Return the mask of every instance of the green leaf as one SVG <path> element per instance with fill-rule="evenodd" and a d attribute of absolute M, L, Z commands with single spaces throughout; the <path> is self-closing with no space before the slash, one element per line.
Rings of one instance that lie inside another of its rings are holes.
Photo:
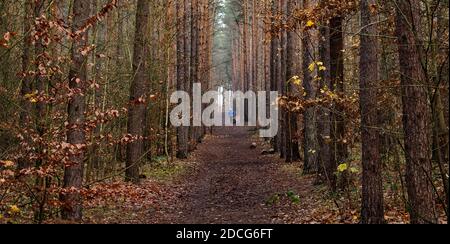
<path fill-rule="evenodd" d="M 295 204 L 299 204 L 300 202 L 300 196 L 296 195 L 292 197 L 291 198 L 292 202 Z"/>
<path fill-rule="evenodd" d="M 296 195 L 295 194 L 293 191 L 289 191 L 287 194 L 288 197 L 292 197 Z"/>

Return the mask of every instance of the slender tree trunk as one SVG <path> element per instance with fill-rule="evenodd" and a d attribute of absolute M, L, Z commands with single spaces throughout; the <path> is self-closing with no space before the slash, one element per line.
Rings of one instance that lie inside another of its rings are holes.
<path fill-rule="evenodd" d="M 103 99 L 105 91 L 104 85 L 106 81 L 101 74 L 105 71 L 105 65 L 104 58 L 101 57 L 103 52 L 105 52 L 105 47 L 107 36 L 107 28 L 106 21 L 101 21 L 93 28 L 94 36 L 94 44 L 96 45 L 96 49 L 93 55 L 94 62 L 92 71 L 95 82 L 99 85 L 98 88 L 94 88 L 93 101 L 94 108 L 98 111 L 104 111 L 103 106 Z M 101 158 L 99 154 L 99 150 L 101 149 L 101 145 L 96 140 L 100 135 L 104 126 L 99 120 L 97 125 L 95 129 L 94 129 L 91 149 L 89 153 L 89 167 L 93 172 L 92 176 L 97 177 L 99 176 L 101 170 L 100 165 Z M 97 14 L 99 6 L 103 6 L 103 0 L 93 0 L 92 7 L 92 13 Z M 89 178 L 89 175 L 85 176 Z"/>
<path fill-rule="evenodd" d="M 258 5 L 259 1 L 255 0 L 253 0 L 252 5 L 252 38 L 253 42 L 252 46 L 253 54 L 253 62 L 252 60 L 253 66 L 252 68 L 253 72 L 253 88 L 256 92 L 257 88 L 258 82 L 258 67 L 259 47 L 259 34 L 258 17 L 257 19 L 258 13 Z"/>
<path fill-rule="evenodd" d="M 177 83 L 177 90 L 182 91 L 186 91 L 186 85 L 187 81 L 186 76 L 186 69 L 185 62 L 186 64 L 186 59 L 184 51 L 185 49 L 185 32 L 184 28 L 185 24 L 185 10 L 185 0 L 181 1 L 176 1 L 176 10 L 177 22 L 176 26 L 177 30 Z M 177 158 L 184 159 L 188 157 L 188 140 L 187 136 L 188 132 L 188 128 L 184 126 L 177 127 L 177 143 L 178 147 L 177 152 Z"/>
<path fill-rule="evenodd" d="M 72 148 L 68 163 L 66 164 L 64 176 L 64 187 L 69 192 L 61 194 L 61 199 L 64 204 L 62 208 L 62 218 L 67 220 L 80 221 L 82 218 L 82 199 L 79 192 L 73 192 L 72 189 L 81 190 L 83 182 L 83 173 L 86 142 L 85 127 L 85 103 L 84 92 L 86 84 L 87 74 L 87 57 L 82 55 L 81 51 L 89 44 L 88 39 L 88 32 L 85 31 L 75 36 L 72 43 L 71 58 L 72 62 L 69 74 L 69 85 L 70 89 L 80 91 L 75 93 L 69 101 L 68 110 L 68 121 L 67 142 Z M 73 11 L 73 19 L 72 32 L 75 33 L 81 29 L 89 17 L 91 4 L 89 0 L 79 0 L 74 2 Z"/>
<path fill-rule="evenodd" d="M 208 57 L 208 69 L 207 84 L 208 84 L 207 88 L 208 90 L 212 88 L 211 85 L 210 85 L 213 79 L 213 71 L 212 73 L 213 65 L 213 54 L 212 56 L 213 50 L 213 39 L 214 35 L 215 23 L 216 9 L 214 5 L 210 5 L 209 1 L 205 1 L 207 2 L 208 10 L 207 20 L 208 26 L 208 36 L 207 34 L 208 40 L 208 49 L 207 53 Z M 211 129 L 211 134 L 212 132 L 212 127 Z"/>
<path fill-rule="evenodd" d="M 330 71 L 332 84 L 331 85 L 335 92 L 343 96 L 345 95 L 344 66 L 344 58 L 342 50 L 344 49 L 343 26 L 342 27 L 343 17 L 338 16 L 331 19 L 330 22 L 330 59 L 331 57 Z M 332 132 L 331 132 L 333 144 L 331 152 L 331 157 L 329 169 L 336 171 L 338 165 L 345 163 L 347 163 L 348 155 L 348 143 L 345 138 L 346 134 L 346 119 L 345 110 L 339 106 L 334 107 L 335 112 L 332 116 Z M 341 188 L 345 188 L 347 184 L 347 172 L 341 173 L 340 186 Z M 336 179 L 334 179 L 333 186 L 336 184 Z"/>
<path fill-rule="evenodd" d="M 318 161 L 318 149 L 316 119 L 316 107 L 306 109 L 304 113 L 304 132 L 305 136 L 304 147 L 304 173 L 306 174 L 313 173 L 317 171 Z M 302 54 L 303 58 L 302 62 L 303 78 L 303 87 L 306 93 L 305 99 L 309 100 L 315 98 L 315 90 L 313 84 L 311 73 L 309 71 L 309 65 L 313 62 L 312 58 L 313 52 L 311 46 L 311 39 L 309 31 L 305 30 L 303 33 L 302 42 Z M 303 0 L 303 7 L 304 9 L 308 8 L 308 0 Z"/>
<path fill-rule="evenodd" d="M 332 191 L 336 191 L 336 166 L 331 159 L 331 112 L 329 108 L 323 107 L 319 108 L 318 123 L 318 138 L 320 151 L 319 156 L 319 163 L 318 172 L 330 187 Z M 325 90 L 331 89 L 331 82 L 330 71 L 331 67 L 330 52 L 330 29 L 328 25 L 324 25 L 319 28 L 319 52 L 320 60 L 323 64 L 325 68 L 324 70 L 318 70 L 320 81 L 320 89 Z"/>
<path fill-rule="evenodd" d="M 277 73 L 278 67 L 277 69 L 278 49 L 278 38 L 276 37 L 271 36 L 270 51 L 270 90 L 273 91 L 277 91 Z M 275 136 L 272 141 L 272 145 L 276 153 L 279 149 L 278 145 L 278 136 Z M 275 1 L 272 1 L 271 4 L 270 8 L 271 8 L 272 15 L 276 15 L 276 5 Z M 271 26 L 272 32 L 275 27 L 273 23 L 272 22 Z M 269 99 L 268 98 L 268 103 L 270 103 Z"/>
<path fill-rule="evenodd" d="M 133 70 L 134 78 L 131 85 L 129 111 L 128 112 L 128 134 L 133 137 L 133 141 L 127 145 L 126 180 L 135 183 L 139 183 L 139 170 L 141 162 L 145 158 L 144 151 L 144 130 L 146 126 L 145 121 L 148 96 L 148 74 L 147 70 L 148 66 L 148 49 L 147 44 L 148 38 L 149 16 L 149 1 L 145 0 L 139 0 L 137 5 L 135 39 L 134 41 Z"/>
<path fill-rule="evenodd" d="M 297 115 L 291 111 L 287 111 L 286 140 L 286 162 L 291 162 L 298 161 L 300 158 L 299 146 L 298 137 L 298 128 Z M 293 76 L 298 75 L 295 66 L 296 55 L 295 38 L 295 34 L 293 30 L 289 30 L 287 34 L 286 57 L 286 75 L 285 79 L 286 81 L 290 80 Z M 296 6 L 296 0 L 288 0 L 287 7 L 288 13 L 288 17 L 292 17 L 293 11 Z M 295 84 L 290 83 L 287 88 L 288 95 L 292 95 L 298 92 Z"/>
<path fill-rule="evenodd" d="M 193 91 L 192 68 L 192 60 L 193 62 L 192 55 L 192 32 L 191 34 L 192 28 L 192 14 L 191 12 L 192 0 L 185 0 L 184 11 L 184 29 L 185 39 L 184 46 L 185 64 L 184 62 L 185 68 L 186 81 L 185 84 L 185 90 L 191 95 Z M 185 136 L 188 143 L 188 153 L 195 149 L 195 144 L 193 136 L 193 127 L 191 126 L 186 128 Z M 193 121 L 191 117 L 191 125 Z"/>
<path fill-rule="evenodd" d="M 280 47 L 279 76 L 278 81 L 280 94 L 284 96 L 287 92 L 286 85 L 287 80 L 286 79 L 287 67 L 286 58 L 287 36 L 287 32 L 285 27 L 283 27 L 280 34 Z M 286 139 L 288 119 L 287 115 L 287 111 L 284 109 L 280 109 L 280 116 L 281 120 L 279 124 L 280 126 L 279 132 L 280 136 L 279 138 L 280 148 L 280 157 L 285 159 L 286 155 Z M 287 25 L 286 24 L 285 16 L 287 12 L 287 0 L 279 0 L 279 8 L 280 12 L 283 17 L 283 26 Z"/>
<path fill-rule="evenodd" d="M 362 0 L 360 4 L 361 12 L 361 25 L 362 29 L 361 34 L 360 65 L 360 100 L 362 147 L 363 181 L 362 204 L 362 223 L 367 224 L 384 224 L 384 206 L 382 176 L 382 168 L 380 154 L 380 136 L 379 131 L 377 103 L 377 87 L 379 79 L 377 47 L 378 45 L 375 37 L 377 33 L 375 25 L 371 25 L 376 21 L 375 17 L 371 14 L 369 6 L 376 3 L 374 0 Z"/>
<path fill-rule="evenodd" d="M 282 39 L 281 35 L 281 31 L 282 30 L 278 29 L 276 35 L 275 42 L 276 40 L 275 51 L 275 89 L 273 90 L 277 91 L 281 96 L 282 90 L 280 90 L 280 81 L 282 76 L 281 57 Z M 282 156 L 283 152 L 282 143 L 282 130 L 281 132 L 283 118 L 282 117 L 282 112 L 280 108 L 279 113 L 279 124 L 278 133 L 275 138 L 276 148 L 278 153 Z M 275 3 L 275 14 L 276 16 L 280 15 L 280 1 L 274 1 Z"/>
<path fill-rule="evenodd" d="M 272 75 L 273 59 L 272 55 L 273 45 L 272 46 L 273 41 L 271 39 L 271 33 L 269 32 L 265 32 L 264 35 L 266 41 L 267 39 L 269 43 L 264 44 L 264 75 L 265 87 L 265 91 L 271 91 L 272 85 L 272 80 L 273 82 Z M 266 114 L 270 114 L 270 96 L 269 92 L 267 92 L 266 101 Z M 267 12 L 270 7 L 270 3 L 269 2 L 265 2 L 263 5 Z M 272 26 L 271 27 L 271 23 L 265 23 L 265 28 L 270 30 Z"/>
<path fill-rule="evenodd" d="M 248 33 L 249 18 L 248 17 L 248 1 L 251 1 L 249 0 L 242 0 L 243 2 L 243 24 L 242 22 L 243 28 L 242 40 L 243 42 L 243 68 L 244 66 L 243 73 L 244 79 L 243 92 L 247 92 L 249 90 L 250 86 L 251 71 L 249 68 L 249 52 L 249 45 L 248 40 L 250 35 Z M 248 120 L 248 103 L 249 102 L 245 101 L 244 121 L 247 122 Z"/>
<path fill-rule="evenodd" d="M 198 2 L 200 0 L 192 0 L 191 7 L 191 22 L 190 26 L 191 44 L 190 71 L 191 69 L 191 84 L 199 83 L 203 81 L 199 81 L 198 74 L 199 50 L 199 37 L 198 39 L 199 32 L 198 28 L 199 22 Z M 201 142 L 201 133 L 200 135 L 201 128 L 196 127 L 192 126 L 191 131 L 192 143 L 195 145 Z M 193 89 L 191 89 L 191 97 L 193 97 Z"/>

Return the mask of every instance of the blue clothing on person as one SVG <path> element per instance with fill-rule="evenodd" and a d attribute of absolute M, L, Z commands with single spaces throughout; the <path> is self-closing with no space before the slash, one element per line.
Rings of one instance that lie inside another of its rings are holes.
<path fill-rule="evenodd" d="M 235 117 L 236 116 L 236 112 L 232 110 L 231 109 L 228 113 L 229 117 Z"/>

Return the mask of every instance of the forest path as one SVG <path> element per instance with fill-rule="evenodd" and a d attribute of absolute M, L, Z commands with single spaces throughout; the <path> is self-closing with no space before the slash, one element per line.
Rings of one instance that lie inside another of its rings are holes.
<path fill-rule="evenodd" d="M 215 128 L 213 135 L 206 139 L 204 143 L 200 145 L 191 160 L 195 160 L 199 165 L 195 173 L 187 175 L 176 187 L 176 201 L 164 203 L 155 220 L 159 223 L 194 224 L 250 224 L 293 223 L 312 222 L 310 216 L 312 196 L 317 194 L 312 193 L 312 177 L 300 177 L 298 172 L 288 169 L 295 167 L 287 165 L 275 155 L 265 156 L 261 154 L 263 145 L 260 141 L 256 149 L 251 148 L 252 143 L 260 140 L 252 137 L 253 133 L 249 128 L 241 127 L 232 127 L 230 128 Z"/>

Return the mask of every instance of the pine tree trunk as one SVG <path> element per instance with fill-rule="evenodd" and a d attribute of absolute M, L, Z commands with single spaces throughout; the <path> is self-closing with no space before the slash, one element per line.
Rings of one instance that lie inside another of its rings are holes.
<path fill-rule="evenodd" d="M 176 1 L 177 25 L 176 24 L 177 32 L 177 87 L 177 91 L 186 91 L 186 83 L 188 82 L 186 78 L 186 69 L 185 62 L 186 64 L 185 49 L 185 32 L 184 28 L 185 24 L 185 0 L 181 1 Z M 178 147 L 176 156 L 180 159 L 184 159 L 188 157 L 188 128 L 184 126 L 177 127 L 177 143 Z"/>
<path fill-rule="evenodd" d="M 397 31 L 401 77 L 402 95 L 403 104 L 406 162 L 407 166 L 406 175 L 408 194 L 408 206 L 411 216 L 411 222 L 414 224 L 436 223 L 436 212 L 432 186 L 431 157 L 430 122 L 430 114 L 427 94 L 425 86 L 427 83 L 424 79 L 424 74 L 421 66 L 420 53 L 420 43 L 418 38 L 420 29 L 420 0 L 397 1 Z"/>
<path fill-rule="evenodd" d="M 258 70 L 259 44 L 259 34 L 258 17 L 257 19 L 258 11 L 257 13 L 258 7 L 258 2 L 260 1 L 254 0 L 253 0 L 252 5 L 252 38 L 253 42 L 252 47 L 253 59 L 252 64 L 253 64 L 252 68 L 253 72 L 253 90 L 256 91 L 258 90 Z"/>
<path fill-rule="evenodd" d="M 384 224 L 384 204 L 383 195 L 382 168 L 380 154 L 380 139 L 377 104 L 377 88 L 379 79 L 377 47 L 378 45 L 375 37 L 377 33 L 376 26 L 371 24 L 375 22 L 375 18 L 371 13 L 369 7 L 376 2 L 373 0 L 362 0 L 360 4 L 361 10 L 361 25 L 362 29 L 361 34 L 360 65 L 360 99 L 361 121 L 362 153 L 363 174 L 362 211 L 362 223 L 367 224 Z"/>
<path fill-rule="evenodd" d="M 280 95 L 286 95 L 287 90 L 286 87 L 287 78 L 286 80 L 287 66 L 286 52 L 287 44 L 287 33 L 286 28 L 283 27 L 280 34 L 280 60 L 279 65 L 280 71 L 279 78 L 278 83 L 279 81 L 279 89 Z M 280 136 L 280 157 L 285 159 L 286 155 L 286 140 L 288 119 L 287 115 L 287 111 L 284 109 L 280 109 L 280 116 L 281 120 L 279 124 L 280 126 L 279 134 Z M 282 16 L 286 16 L 287 10 L 287 0 L 280 0 L 279 6 L 280 12 Z M 286 25 L 285 17 L 283 19 L 283 25 Z"/>
<path fill-rule="evenodd" d="M 330 108 L 322 107 L 319 109 L 318 120 L 318 139 L 320 151 L 319 156 L 319 160 L 318 175 L 322 176 L 320 180 L 324 180 L 331 187 L 332 191 L 336 190 L 336 166 L 331 158 L 331 113 Z M 320 89 L 324 90 L 331 89 L 331 81 L 330 72 L 331 68 L 330 51 L 330 29 L 328 25 L 324 25 L 319 28 L 319 56 L 321 61 L 326 69 L 318 71 L 320 79 Z"/>
<path fill-rule="evenodd" d="M 278 90 L 277 86 L 278 68 L 278 61 L 277 63 L 278 55 L 278 44 L 279 42 L 277 37 L 271 36 L 270 53 L 270 90 L 272 91 L 276 91 Z M 273 138 L 272 145 L 275 152 L 279 152 L 278 135 Z M 276 5 L 275 1 L 271 1 L 271 6 L 272 15 L 276 15 Z M 273 29 L 275 25 L 271 24 L 271 28 Z"/>

